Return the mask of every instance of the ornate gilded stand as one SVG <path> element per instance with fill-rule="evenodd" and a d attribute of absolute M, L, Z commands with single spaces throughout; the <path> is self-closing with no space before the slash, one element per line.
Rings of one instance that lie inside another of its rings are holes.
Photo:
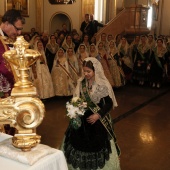
<path fill-rule="evenodd" d="M 15 70 L 18 76 L 18 79 L 13 88 L 10 97 L 4 99 L 0 99 L 0 124 L 10 124 L 11 126 L 16 128 L 17 132 L 12 139 L 12 143 L 15 147 L 19 148 L 23 151 L 29 151 L 33 147 L 37 145 L 40 141 L 41 136 L 36 134 L 36 127 L 40 125 L 44 117 L 45 110 L 44 105 L 41 101 L 37 96 L 36 88 L 35 88 L 30 80 L 29 71 L 30 73 L 30 66 L 39 58 L 40 54 L 38 51 L 29 49 L 29 44 L 24 40 L 23 36 L 19 36 L 14 44 L 14 49 L 12 50 L 6 51 L 3 55 L 4 58 L 15 67 Z"/>

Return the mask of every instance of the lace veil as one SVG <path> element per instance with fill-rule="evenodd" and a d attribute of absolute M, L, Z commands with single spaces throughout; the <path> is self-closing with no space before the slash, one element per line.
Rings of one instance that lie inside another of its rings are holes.
<path fill-rule="evenodd" d="M 101 64 L 97 59 L 92 57 L 90 57 L 83 59 L 86 61 L 91 61 L 95 70 L 95 82 L 92 88 L 92 92 L 90 94 L 91 98 L 92 96 L 92 101 L 95 101 L 93 102 L 98 103 L 102 97 L 106 97 L 108 94 L 111 99 L 112 99 L 113 103 L 113 108 L 118 106 L 117 103 L 112 87 L 106 77 L 105 77 L 103 68 Z M 77 83 L 77 87 L 76 88 L 73 96 L 75 97 L 79 97 L 81 88 L 81 83 L 84 78 L 84 74 L 78 81 Z M 95 98 L 100 90 L 100 93 L 103 93 L 98 97 L 101 97 L 97 99 Z"/>

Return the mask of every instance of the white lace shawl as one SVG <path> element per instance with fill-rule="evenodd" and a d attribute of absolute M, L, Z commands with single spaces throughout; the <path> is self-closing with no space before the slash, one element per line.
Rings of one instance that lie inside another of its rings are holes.
<path fill-rule="evenodd" d="M 91 61 L 95 70 L 95 81 L 93 85 L 92 86 L 92 92 L 90 92 L 90 96 L 92 101 L 97 104 L 98 103 L 100 102 L 100 99 L 109 95 L 113 102 L 113 108 L 118 106 L 117 103 L 112 87 L 107 79 L 104 74 L 103 68 L 101 64 L 96 58 L 89 57 L 84 59 L 86 60 L 84 61 Z M 80 95 L 81 89 L 82 91 L 81 86 L 82 81 L 84 78 L 84 76 L 83 76 L 78 80 L 77 85 L 77 86 L 73 95 L 75 97 L 79 97 Z"/>

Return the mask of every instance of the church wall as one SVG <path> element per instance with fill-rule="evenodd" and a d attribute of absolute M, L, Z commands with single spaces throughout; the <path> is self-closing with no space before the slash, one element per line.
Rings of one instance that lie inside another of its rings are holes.
<path fill-rule="evenodd" d="M 82 21 L 82 14 L 81 16 L 82 10 L 82 2 L 81 0 L 77 0 L 76 3 L 69 5 L 52 5 L 47 1 L 49 0 L 43 0 L 42 7 L 41 27 L 41 31 L 49 31 L 50 34 L 50 22 L 53 16 L 60 12 L 65 13 L 70 17 L 71 23 L 72 28 L 77 29 L 80 33 L 80 25 Z M 156 34 L 159 35 L 159 34 L 170 35 L 170 21 L 169 23 L 170 14 L 169 10 L 170 2 L 169 0 L 160 0 L 160 6 L 158 19 L 157 21 L 153 21 L 153 29 Z M 32 27 L 36 27 L 36 0 L 29 0 L 29 17 L 25 17 L 26 21 L 26 23 L 24 27 L 24 32 L 29 32 Z M 5 9 L 5 1 L 7 0 L 0 0 L 0 16 L 4 15 Z M 125 7 L 130 4 L 134 4 L 136 0 L 124 0 L 124 5 Z M 138 0 L 138 4 L 139 2 L 145 5 L 149 1 L 147 0 Z"/>
<path fill-rule="evenodd" d="M 159 17 L 162 19 L 159 19 L 158 26 L 160 29 L 160 34 L 169 35 L 170 35 L 170 11 L 169 9 L 170 5 L 170 1 L 168 0 L 160 0 L 162 1 L 162 5 L 160 9 L 159 10 Z"/>
<path fill-rule="evenodd" d="M 2 16 L 4 13 L 5 1 L 0 1 L 0 15 Z"/>
<path fill-rule="evenodd" d="M 52 18 L 53 17 L 57 14 L 60 13 L 64 13 L 68 16 L 70 17 L 71 23 L 72 28 L 70 29 L 77 29 L 78 33 L 80 30 L 80 25 L 82 21 L 81 14 L 81 1 L 79 0 L 72 4 L 62 5 L 52 5 L 47 1 L 49 0 L 44 0 L 44 6 L 43 13 L 44 11 L 43 20 L 43 30 L 49 30 L 49 33 L 51 33 L 50 30 L 50 22 Z M 58 27 L 58 23 L 56 23 L 57 28 Z M 60 25 L 62 24 L 60 23 L 59 23 Z"/>

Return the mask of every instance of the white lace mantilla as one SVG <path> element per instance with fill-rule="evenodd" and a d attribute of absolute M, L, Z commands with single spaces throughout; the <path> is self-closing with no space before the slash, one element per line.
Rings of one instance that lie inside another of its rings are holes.
<path fill-rule="evenodd" d="M 94 88 L 92 90 L 93 91 L 90 95 L 91 98 L 94 103 L 99 103 L 101 98 L 105 97 L 109 95 L 108 88 L 106 86 L 102 85 L 94 85 Z M 94 92 L 93 90 L 94 89 Z"/>

